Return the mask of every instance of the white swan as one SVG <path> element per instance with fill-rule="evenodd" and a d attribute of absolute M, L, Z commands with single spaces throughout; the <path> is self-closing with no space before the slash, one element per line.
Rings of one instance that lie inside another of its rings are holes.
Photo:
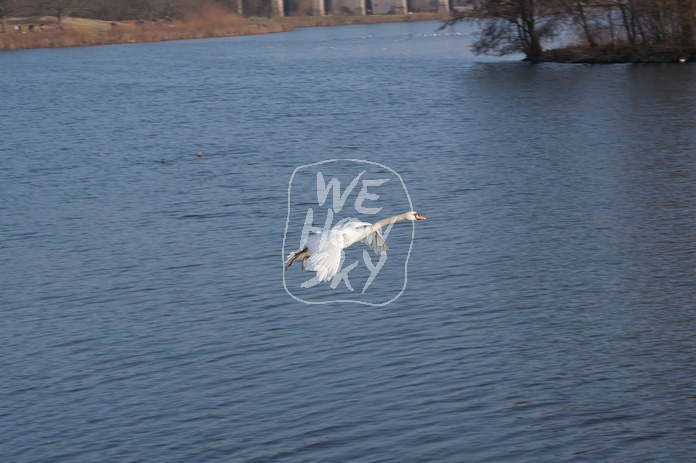
<path fill-rule="evenodd" d="M 290 253 L 287 257 L 285 270 L 287 270 L 294 260 L 303 257 L 302 270 L 306 267 L 308 258 L 312 269 L 317 272 L 320 281 L 330 281 L 338 271 L 341 259 L 341 251 L 358 241 L 362 241 L 373 249 L 378 255 L 386 252 L 388 248 L 384 239 L 378 229 L 395 222 L 423 220 L 427 219 L 414 211 L 410 211 L 403 214 L 384 219 L 374 224 L 370 224 L 353 219 L 342 220 L 330 230 L 319 232 L 308 239 L 305 247 L 297 251 Z"/>

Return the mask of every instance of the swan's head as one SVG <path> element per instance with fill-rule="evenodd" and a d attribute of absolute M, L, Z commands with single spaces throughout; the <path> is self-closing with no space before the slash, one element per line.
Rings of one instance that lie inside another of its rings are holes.
<path fill-rule="evenodd" d="M 426 220 L 426 218 L 422 216 L 418 213 L 414 211 L 410 211 L 405 214 L 406 216 L 406 220 L 414 221 L 417 220 Z"/>

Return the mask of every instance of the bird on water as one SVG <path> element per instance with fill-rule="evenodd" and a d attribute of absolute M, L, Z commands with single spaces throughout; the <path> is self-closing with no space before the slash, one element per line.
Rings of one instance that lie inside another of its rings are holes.
<path fill-rule="evenodd" d="M 291 253 L 287 257 L 285 271 L 297 259 L 302 258 L 302 271 L 306 268 L 308 260 L 310 266 L 317 274 L 320 281 L 329 281 L 335 276 L 339 269 L 341 258 L 341 251 L 359 241 L 364 242 L 378 255 L 385 253 L 388 249 L 386 242 L 379 229 L 387 225 L 402 221 L 408 221 L 425 220 L 426 218 L 414 211 L 410 211 L 403 214 L 384 219 L 374 224 L 359 221 L 354 219 L 346 222 L 341 221 L 330 230 L 319 232 L 308 239 L 306 244 L 303 248 Z"/>

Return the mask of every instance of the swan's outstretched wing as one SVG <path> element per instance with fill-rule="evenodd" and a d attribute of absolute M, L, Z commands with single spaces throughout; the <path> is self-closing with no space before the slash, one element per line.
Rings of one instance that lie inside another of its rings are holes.
<path fill-rule="evenodd" d="M 379 255 L 385 253 L 388 249 L 388 247 L 385 240 L 379 231 L 375 231 L 364 237 L 361 241 L 368 245 L 375 253 Z"/>
<path fill-rule="evenodd" d="M 354 220 L 341 227 L 340 230 L 344 237 L 344 243 L 346 247 L 355 242 L 360 241 L 368 245 L 378 255 L 387 251 L 388 247 L 385 240 L 379 231 L 380 230 L 371 231 L 373 226 L 371 224 Z"/>
<path fill-rule="evenodd" d="M 344 241 L 343 235 L 337 230 L 328 230 L 311 236 L 307 241 L 307 247 L 311 255 L 309 258 L 309 269 L 316 271 L 320 281 L 328 281 L 338 272 L 341 260 L 341 250 L 343 249 Z"/>

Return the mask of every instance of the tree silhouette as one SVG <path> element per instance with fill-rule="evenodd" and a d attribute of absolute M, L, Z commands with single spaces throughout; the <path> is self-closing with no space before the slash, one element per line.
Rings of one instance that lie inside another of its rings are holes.
<path fill-rule="evenodd" d="M 452 18 L 446 21 L 444 27 L 452 25 L 466 18 L 473 16 L 479 19 L 483 27 L 478 38 L 473 45 L 473 51 L 478 54 L 488 54 L 505 55 L 519 53 L 523 53 L 528 61 L 534 62 L 538 61 L 542 54 L 542 41 L 551 38 L 555 35 L 560 16 L 557 2 L 553 0 L 490 0 L 474 1 L 470 0 L 468 11 L 454 13 Z"/>

